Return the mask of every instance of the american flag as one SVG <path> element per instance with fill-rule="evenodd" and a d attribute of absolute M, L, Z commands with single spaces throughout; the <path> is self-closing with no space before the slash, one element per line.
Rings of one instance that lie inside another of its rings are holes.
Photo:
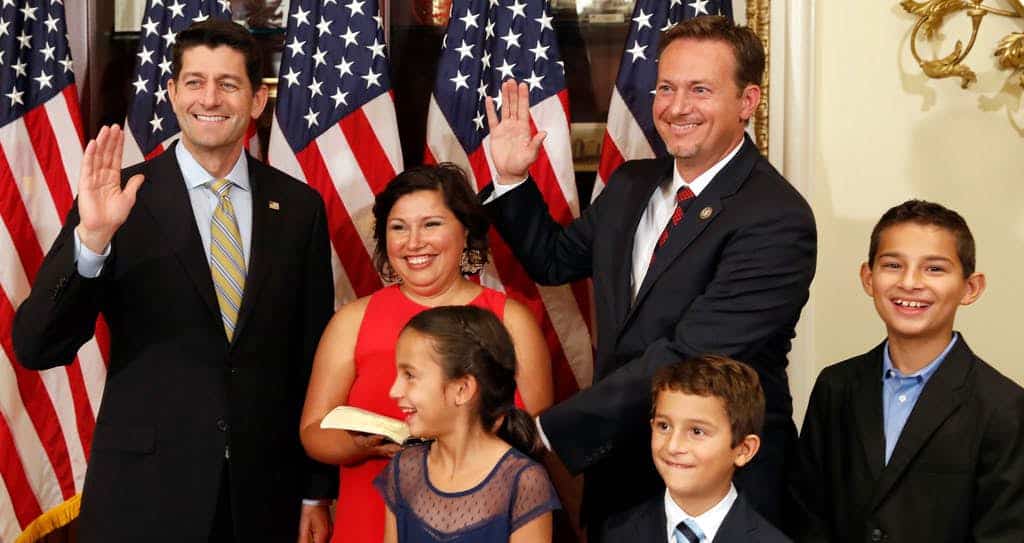
<path fill-rule="evenodd" d="M 69 47 L 63 2 L 59 0 L 3 0 L 0 10 L 0 420 L 0 541 L 11 541 L 45 513 L 59 506 L 74 510 L 75 497 L 81 489 L 106 372 L 107 341 L 94 338 L 82 347 L 75 362 L 67 366 L 40 372 L 25 370 L 15 360 L 11 336 L 14 309 L 26 298 L 47 249 L 53 243 L 75 196 L 82 154 L 83 133 Z M 105 326 L 97 326 L 97 337 L 105 337 Z M 43 522 L 37 522 L 31 529 L 42 529 Z"/>
<path fill-rule="evenodd" d="M 597 176 L 591 198 L 596 199 L 614 170 L 627 160 L 664 156 L 666 150 L 654 127 L 652 116 L 653 91 L 657 77 L 657 58 L 660 33 L 683 20 L 702 15 L 723 15 L 733 19 L 733 0 L 637 0 L 610 105 Z"/>
<path fill-rule="evenodd" d="M 451 161 L 465 168 L 479 189 L 489 184 L 496 174 L 489 155 L 489 135 L 483 100 L 490 95 L 500 108 L 500 82 L 511 77 L 528 83 L 530 91 L 530 109 L 535 128 L 548 132 L 539 157 L 529 172 L 540 189 L 554 219 L 566 225 L 579 215 L 579 202 L 575 184 L 569 132 L 569 103 L 564 70 L 548 4 L 542 0 L 454 0 L 428 111 L 426 162 Z M 556 399 L 561 399 L 591 383 L 593 355 L 589 331 L 590 298 L 587 282 L 557 288 L 535 285 L 494 230 L 490 237 L 493 260 L 481 276 L 482 284 L 503 290 L 532 309 L 544 331 L 552 358 Z"/>
<path fill-rule="evenodd" d="M 171 75 L 172 53 L 177 33 L 189 27 L 192 23 L 204 20 L 210 17 L 230 19 L 230 0 L 148 0 L 139 32 L 140 41 L 136 57 L 136 67 L 131 79 L 132 97 L 126 120 L 126 135 L 123 156 L 123 165 L 128 166 L 159 155 L 178 135 L 179 127 L 167 96 L 167 82 Z M 249 136 L 256 132 L 251 127 Z"/>
<path fill-rule="evenodd" d="M 373 221 L 371 211 L 375 195 L 403 168 L 382 20 L 377 0 L 303 0 L 292 3 L 278 83 L 278 101 L 270 137 L 268 157 L 271 164 L 316 189 L 324 199 L 333 250 L 332 255 L 337 305 L 369 294 L 383 286 L 372 264 L 373 244 Z"/>

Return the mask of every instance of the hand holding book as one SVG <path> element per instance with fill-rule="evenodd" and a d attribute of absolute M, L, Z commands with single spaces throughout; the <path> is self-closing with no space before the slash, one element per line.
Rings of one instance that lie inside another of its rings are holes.
<path fill-rule="evenodd" d="M 369 447 L 383 444 L 383 440 L 377 440 L 377 444 L 368 441 L 376 436 L 381 436 L 397 444 L 403 443 L 409 436 L 409 428 L 404 422 L 396 419 L 351 406 L 339 406 L 330 411 L 323 419 L 320 424 L 320 428 L 331 429 L 340 429 L 368 434 L 372 436 L 353 436 L 359 445 Z"/>

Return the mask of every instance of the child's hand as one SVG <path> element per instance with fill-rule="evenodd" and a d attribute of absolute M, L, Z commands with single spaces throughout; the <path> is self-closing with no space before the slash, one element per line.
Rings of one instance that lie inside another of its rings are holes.
<path fill-rule="evenodd" d="M 355 443 L 363 452 L 367 457 L 384 457 L 391 458 L 401 449 L 400 445 L 395 443 L 380 435 L 350 432 Z"/>

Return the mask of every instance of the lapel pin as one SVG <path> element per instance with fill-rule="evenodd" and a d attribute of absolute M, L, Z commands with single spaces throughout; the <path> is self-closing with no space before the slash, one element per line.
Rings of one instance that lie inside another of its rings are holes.
<path fill-rule="evenodd" d="M 710 218 L 713 213 L 713 209 L 709 206 L 710 207 L 705 207 L 700 211 L 699 216 L 700 219 L 703 220 Z"/>
<path fill-rule="evenodd" d="M 268 207 L 273 210 L 279 210 L 280 208 L 280 204 L 276 201 L 271 200 L 268 204 Z"/>

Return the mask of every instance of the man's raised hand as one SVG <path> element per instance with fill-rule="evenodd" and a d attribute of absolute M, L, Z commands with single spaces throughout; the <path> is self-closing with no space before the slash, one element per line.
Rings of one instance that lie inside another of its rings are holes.
<path fill-rule="evenodd" d="M 141 174 L 134 175 L 122 190 L 121 183 L 121 167 L 124 139 L 124 133 L 118 125 L 103 126 L 95 140 L 91 140 L 86 147 L 83 158 L 78 190 L 78 208 L 80 216 L 80 223 L 77 228 L 79 238 L 85 246 L 95 253 L 103 253 L 117 229 L 124 223 L 135 202 L 137 192 L 144 178 Z"/>
<path fill-rule="evenodd" d="M 529 90 L 526 83 L 517 83 L 510 79 L 503 82 L 501 89 L 502 102 L 500 122 L 491 96 L 486 98 L 485 105 L 490 135 L 490 143 L 492 159 L 498 175 L 497 180 L 498 184 L 512 184 L 520 181 L 527 176 L 529 167 L 536 161 L 540 147 L 546 135 L 543 131 L 531 136 L 529 102 Z"/>

